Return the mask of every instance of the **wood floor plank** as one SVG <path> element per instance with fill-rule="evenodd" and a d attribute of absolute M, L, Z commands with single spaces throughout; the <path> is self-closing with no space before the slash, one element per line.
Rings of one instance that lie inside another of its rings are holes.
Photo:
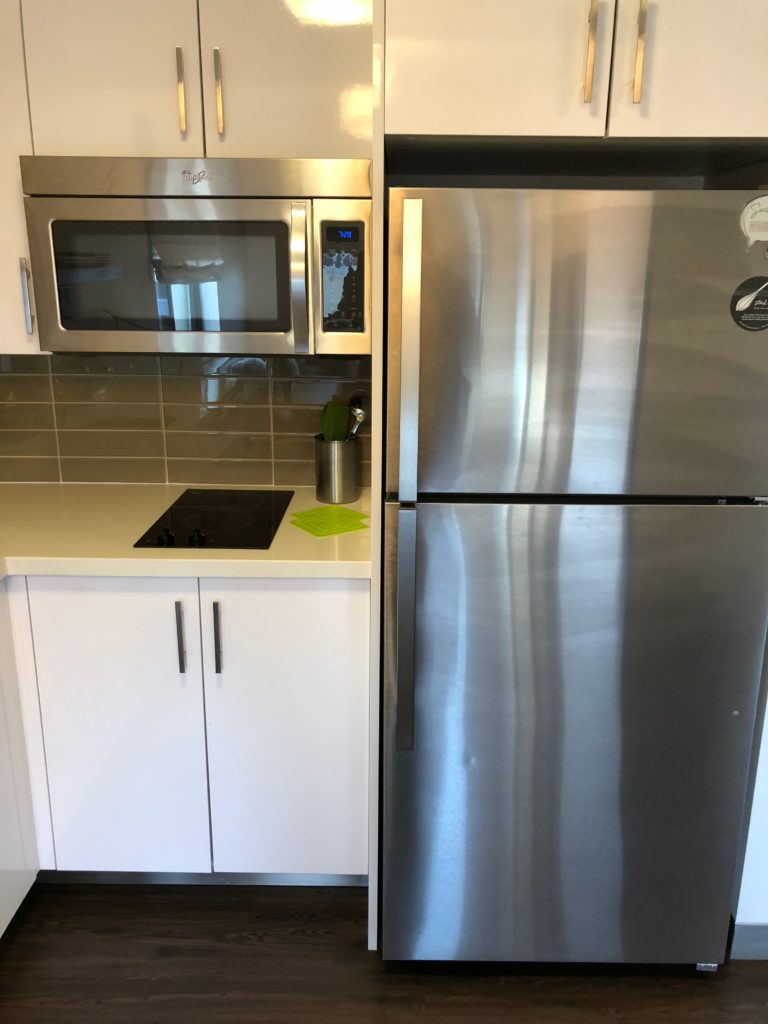
<path fill-rule="evenodd" d="M 714 976 L 698 976 L 684 969 L 569 969 L 387 965 L 366 950 L 366 892 L 361 889 L 340 889 L 79 885 L 37 885 L 0 946 L 0 1021 L 4 1024 L 289 1024 L 495 1024 L 733 1024 L 768 1024 L 768 962 L 734 962 Z"/>

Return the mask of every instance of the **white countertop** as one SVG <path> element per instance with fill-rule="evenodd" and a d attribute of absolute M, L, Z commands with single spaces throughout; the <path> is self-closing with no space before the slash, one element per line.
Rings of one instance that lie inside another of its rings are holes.
<path fill-rule="evenodd" d="M 0 484 L 0 580 L 10 575 L 155 576 L 341 578 L 368 578 L 370 574 L 370 529 L 319 539 L 291 524 L 291 513 L 318 506 L 313 486 L 293 487 L 294 496 L 269 550 L 177 549 L 133 548 L 133 544 L 186 488 L 180 485 L 71 484 Z M 365 489 L 360 500 L 346 507 L 368 513 L 370 509 L 370 491 Z"/>

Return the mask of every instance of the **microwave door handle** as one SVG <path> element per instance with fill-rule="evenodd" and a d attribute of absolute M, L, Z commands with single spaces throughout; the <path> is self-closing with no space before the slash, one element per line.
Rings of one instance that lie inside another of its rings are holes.
<path fill-rule="evenodd" d="M 307 241 L 307 204 L 303 202 L 293 202 L 291 206 L 290 238 L 289 245 L 291 319 L 294 342 L 294 353 L 299 354 L 310 354 L 309 312 L 307 293 L 308 250 Z"/>

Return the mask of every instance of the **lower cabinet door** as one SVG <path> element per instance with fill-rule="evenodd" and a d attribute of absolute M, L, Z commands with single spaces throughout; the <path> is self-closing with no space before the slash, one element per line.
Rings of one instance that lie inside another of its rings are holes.
<path fill-rule="evenodd" d="M 367 873 L 368 708 L 369 582 L 358 580 L 211 580 L 200 580 L 214 871 L 225 872 L 363 875 Z"/>
<path fill-rule="evenodd" d="M 198 584 L 196 579 L 66 578 L 29 578 L 29 593 L 57 868 L 63 870 L 177 872 L 209 872 L 211 867 L 199 622 Z"/>

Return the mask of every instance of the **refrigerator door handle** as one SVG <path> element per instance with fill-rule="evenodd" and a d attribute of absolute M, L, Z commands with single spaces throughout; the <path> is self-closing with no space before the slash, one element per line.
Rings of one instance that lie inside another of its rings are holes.
<path fill-rule="evenodd" d="M 415 660 L 416 571 L 416 520 L 417 512 L 415 508 L 404 509 L 400 508 L 398 512 L 397 543 L 397 590 L 396 623 L 397 651 L 396 662 L 397 680 L 395 733 L 396 751 L 413 751 L 414 745 Z"/>
<path fill-rule="evenodd" d="M 401 325 L 399 494 L 400 502 L 415 502 L 417 498 L 420 354 L 422 271 L 422 235 L 423 199 L 405 198 L 403 202 L 402 239 Z"/>

